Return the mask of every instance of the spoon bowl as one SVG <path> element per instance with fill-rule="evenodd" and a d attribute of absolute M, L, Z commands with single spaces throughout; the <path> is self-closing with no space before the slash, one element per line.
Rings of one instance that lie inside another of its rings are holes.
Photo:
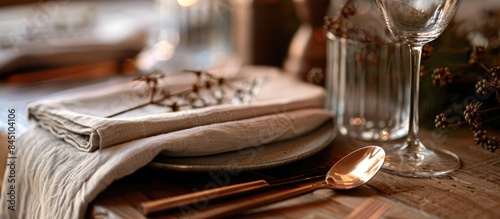
<path fill-rule="evenodd" d="M 351 189 L 362 185 L 367 182 L 379 171 L 383 164 L 385 159 L 385 152 L 381 147 L 375 146 L 367 146 L 362 148 L 361 148 L 354 151 L 345 156 L 332 166 L 326 175 L 326 184 L 333 189 Z"/>
<path fill-rule="evenodd" d="M 344 190 L 356 188 L 366 183 L 379 171 L 383 164 L 385 159 L 385 152 L 380 146 L 367 146 L 356 150 L 348 154 L 333 165 L 326 175 L 325 180 L 321 182 L 314 183 L 295 188 L 277 192 L 268 195 L 260 196 L 253 198 L 248 198 L 238 201 L 233 201 L 229 204 L 223 205 L 219 207 L 202 211 L 190 216 L 190 218 L 213 218 L 226 217 L 243 211 L 279 201 L 299 196 L 320 189 L 331 189 Z"/>

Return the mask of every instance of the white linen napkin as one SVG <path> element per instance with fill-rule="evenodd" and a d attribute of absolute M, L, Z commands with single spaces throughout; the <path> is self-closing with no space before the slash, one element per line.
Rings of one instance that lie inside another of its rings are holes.
<path fill-rule="evenodd" d="M 29 116 L 36 120 L 39 125 L 47 129 L 56 136 L 62 139 L 81 150 L 89 152 L 110 147 L 122 143 L 137 139 L 149 137 L 191 128 L 199 126 L 202 131 L 208 125 L 259 117 L 278 113 L 310 108 L 322 108 L 324 99 L 324 92 L 323 88 L 302 82 L 274 68 L 256 66 L 243 68 L 238 78 L 249 79 L 254 78 L 263 79 L 258 92 L 249 103 L 216 105 L 198 109 L 164 113 L 168 110 L 164 107 L 150 106 L 141 108 L 112 118 L 107 117 L 121 111 L 147 102 L 149 98 L 144 95 L 144 88 L 133 82 L 126 84 L 64 97 L 57 99 L 44 100 L 28 105 Z M 173 92 L 192 86 L 195 77 L 191 75 L 180 75 L 176 76 L 167 76 L 163 87 L 168 87 Z M 304 127 L 287 136 L 287 138 L 302 134 L 318 126 L 325 121 L 326 112 L 322 113 L 308 113 L 308 119 L 302 121 Z M 239 125 L 238 130 L 234 127 L 226 130 L 235 133 L 241 133 L 247 128 Z M 218 152 L 225 150 L 231 150 L 231 148 L 224 149 L 220 148 Z M 295 115 L 290 117 L 298 118 L 302 116 Z M 254 121 L 259 124 L 263 121 Z M 275 117 L 265 119 L 276 119 Z"/>

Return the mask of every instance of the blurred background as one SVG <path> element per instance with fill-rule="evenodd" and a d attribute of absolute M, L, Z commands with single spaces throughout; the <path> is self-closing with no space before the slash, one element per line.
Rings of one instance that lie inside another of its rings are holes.
<path fill-rule="evenodd" d="M 323 18 L 328 8 L 329 0 L 86 0 L 44 0 L 22 1 L 2 0 L 0 4 L 0 105 L 16 109 L 18 130 L 23 131 L 29 123 L 25 106 L 36 100 L 71 92 L 128 81 L 138 76 L 158 71 L 176 75 L 185 69 L 205 70 L 223 75 L 236 74 L 243 65 L 263 65 L 281 68 L 306 80 L 306 72 L 323 74 L 326 60 L 326 41 L 323 29 Z M 320 78 L 315 83 L 323 83 Z"/>
<path fill-rule="evenodd" d="M 25 4 L 29 3 L 38 2 L 34 0 L 6 0 L 1 2 L 0 3 L 0 7 L 10 6 L 15 5 Z"/>
<path fill-rule="evenodd" d="M 324 34 L 322 28 L 324 16 L 328 8 L 328 0 L 192 0 L 90 0 L 86 1 L 70 0 L 29 0 L 17 1 L 8 0 L 0 2 L 0 79 L 14 83 L 29 83 L 47 79 L 89 77 L 119 73 L 136 72 L 146 73 L 160 69 L 169 73 L 175 73 L 182 69 L 213 69 L 235 71 L 239 65 L 267 65 L 286 68 L 298 75 L 313 68 L 323 71 L 326 52 Z"/>

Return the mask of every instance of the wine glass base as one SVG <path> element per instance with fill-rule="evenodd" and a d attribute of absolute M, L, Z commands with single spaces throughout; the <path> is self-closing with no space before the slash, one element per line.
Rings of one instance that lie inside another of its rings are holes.
<path fill-rule="evenodd" d="M 405 144 L 390 148 L 385 149 L 386 155 L 385 161 L 382 170 L 389 173 L 402 176 L 413 177 L 428 177 L 444 175 L 457 170 L 460 166 L 460 160 L 458 156 L 451 152 L 443 149 L 435 149 L 431 150 L 423 146 L 416 148 L 406 147 Z"/>

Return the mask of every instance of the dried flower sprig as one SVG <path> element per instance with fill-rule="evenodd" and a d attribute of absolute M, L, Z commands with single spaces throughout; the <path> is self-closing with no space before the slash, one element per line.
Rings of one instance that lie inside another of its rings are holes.
<path fill-rule="evenodd" d="M 138 81 L 142 82 L 146 85 L 146 89 L 145 90 L 144 95 L 148 93 L 150 94 L 149 97 L 149 102 L 154 102 L 154 98 L 156 93 L 159 92 L 163 92 L 161 89 L 160 91 L 158 86 L 160 82 L 165 76 L 166 75 L 161 72 L 157 71 L 150 74 L 141 76 L 133 79 L 134 81 Z"/>
<path fill-rule="evenodd" d="M 167 76 L 162 72 L 157 71 L 134 79 L 134 81 L 138 81 L 140 85 L 145 87 L 144 92 L 139 94 L 140 97 L 147 96 L 148 101 L 143 103 L 108 116 L 110 118 L 150 105 L 154 105 L 163 107 L 170 110 L 168 112 L 175 112 L 183 110 L 199 108 L 229 103 L 234 104 L 249 103 L 256 94 L 258 89 L 262 83 L 262 78 L 242 78 L 230 80 L 222 77 L 218 77 L 206 71 L 194 70 L 185 70 L 182 72 L 194 74 L 196 78 L 192 84 L 184 89 L 174 91 L 170 90 L 168 86 L 163 86 L 163 83 Z"/>
<path fill-rule="evenodd" d="M 461 115 L 457 115 L 453 110 L 439 113 L 436 117 L 434 122 L 436 127 L 442 129 L 448 129 L 460 126 L 465 124 L 471 128 L 474 138 L 475 143 L 488 150 L 493 152 L 500 148 L 500 140 L 488 131 L 489 124 L 497 124 L 500 120 L 500 61 L 500 44 L 496 43 L 500 38 L 497 28 L 493 35 L 490 27 L 500 27 L 500 15 L 491 20 L 486 20 L 484 25 L 473 31 L 486 39 L 487 44 L 473 46 L 467 53 L 466 63 L 451 63 L 446 67 L 439 67 L 434 69 L 431 77 L 434 86 L 443 88 L 457 82 L 457 79 L 470 75 L 476 82 L 471 84 L 475 93 L 466 97 L 465 106 Z M 492 13 L 488 12 L 486 14 L 488 18 L 492 18 Z M 454 74 L 450 70 L 453 66 Z M 486 67 L 493 64 L 493 67 Z"/>
<path fill-rule="evenodd" d="M 500 66 L 495 66 L 487 71 L 488 73 L 487 77 L 486 78 L 479 81 L 477 83 L 475 87 L 478 94 L 486 95 L 488 93 L 494 93 L 498 102 L 500 102 Z"/>
<path fill-rule="evenodd" d="M 484 148 L 493 152 L 499 148 L 500 143 L 495 136 L 488 135 L 488 131 L 483 126 L 488 123 L 494 123 L 500 121 L 500 87 L 498 83 L 498 77 L 496 72 L 500 71 L 500 66 L 497 66 L 486 72 L 488 72 L 489 77 L 478 81 L 475 87 L 477 94 L 485 96 L 489 93 L 494 95 L 496 103 L 491 104 L 485 100 L 482 101 L 478 100 L 467 104 L 463 113 L 463 119 L 452 122 L 448 122 L 447 115 L 443 112 L 436 116 L 435 123 L 436 127 L 442 129 L 446 129 L 464 124 L 467 124 L 471 129 L 474 136 L 475 143 L 483 147 Z"/>

